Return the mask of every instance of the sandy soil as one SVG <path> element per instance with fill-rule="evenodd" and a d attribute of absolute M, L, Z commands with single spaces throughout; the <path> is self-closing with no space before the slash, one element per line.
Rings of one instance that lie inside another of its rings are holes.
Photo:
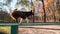
<path fill-rule="evenodd" d="M 49 25 L 45 26 L 19 26 L 18 30 L 18 34 L 60 34 L 60 25 Z"/>

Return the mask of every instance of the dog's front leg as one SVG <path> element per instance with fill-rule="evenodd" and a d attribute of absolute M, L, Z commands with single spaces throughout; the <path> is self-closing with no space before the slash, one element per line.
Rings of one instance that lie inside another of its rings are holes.
<path fill-rule="evenodd" d="M 21 17 L 19 25 L 22 21 L 22 18 Z"/>
<path fill-rule="evenodd" d="M 26 18 L 27 23 L 30 21 L 28 20 L 30 19 Z"/>

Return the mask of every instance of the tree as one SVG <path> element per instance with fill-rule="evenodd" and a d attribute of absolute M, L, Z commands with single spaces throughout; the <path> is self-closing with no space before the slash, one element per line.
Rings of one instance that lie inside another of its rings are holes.
<path fill-rule="evenodd" d="M 16 7 L 19 5 L 24 6 L 24 5 L 29 6 L 30 2 L 27 0 L 17 0 Z"/>

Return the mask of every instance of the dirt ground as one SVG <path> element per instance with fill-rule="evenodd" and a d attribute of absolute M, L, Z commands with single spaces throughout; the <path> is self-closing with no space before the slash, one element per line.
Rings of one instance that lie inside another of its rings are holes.
<path fill-rule="evenodd" d="M 60 34 L 60 25 L 48 25 L 44 26 L 19 26 L 18 30 L 18 34 Z"/>

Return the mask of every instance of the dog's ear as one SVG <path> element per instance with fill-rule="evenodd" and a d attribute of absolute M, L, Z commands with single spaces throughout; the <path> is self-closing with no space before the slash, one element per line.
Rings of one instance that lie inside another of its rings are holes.
<path fill-rule="evenodd" d="M 30 11 L 33 12 L 33 10 Z"/>
<path fill-rule="evenodd" d="M 32 9 L 31 11 L 32 15 L 34 15 L 34 11 Z"/>
<path fill-rule="evenodd" d="M 32 10 L 31 11 L 32 13 Z"/>

